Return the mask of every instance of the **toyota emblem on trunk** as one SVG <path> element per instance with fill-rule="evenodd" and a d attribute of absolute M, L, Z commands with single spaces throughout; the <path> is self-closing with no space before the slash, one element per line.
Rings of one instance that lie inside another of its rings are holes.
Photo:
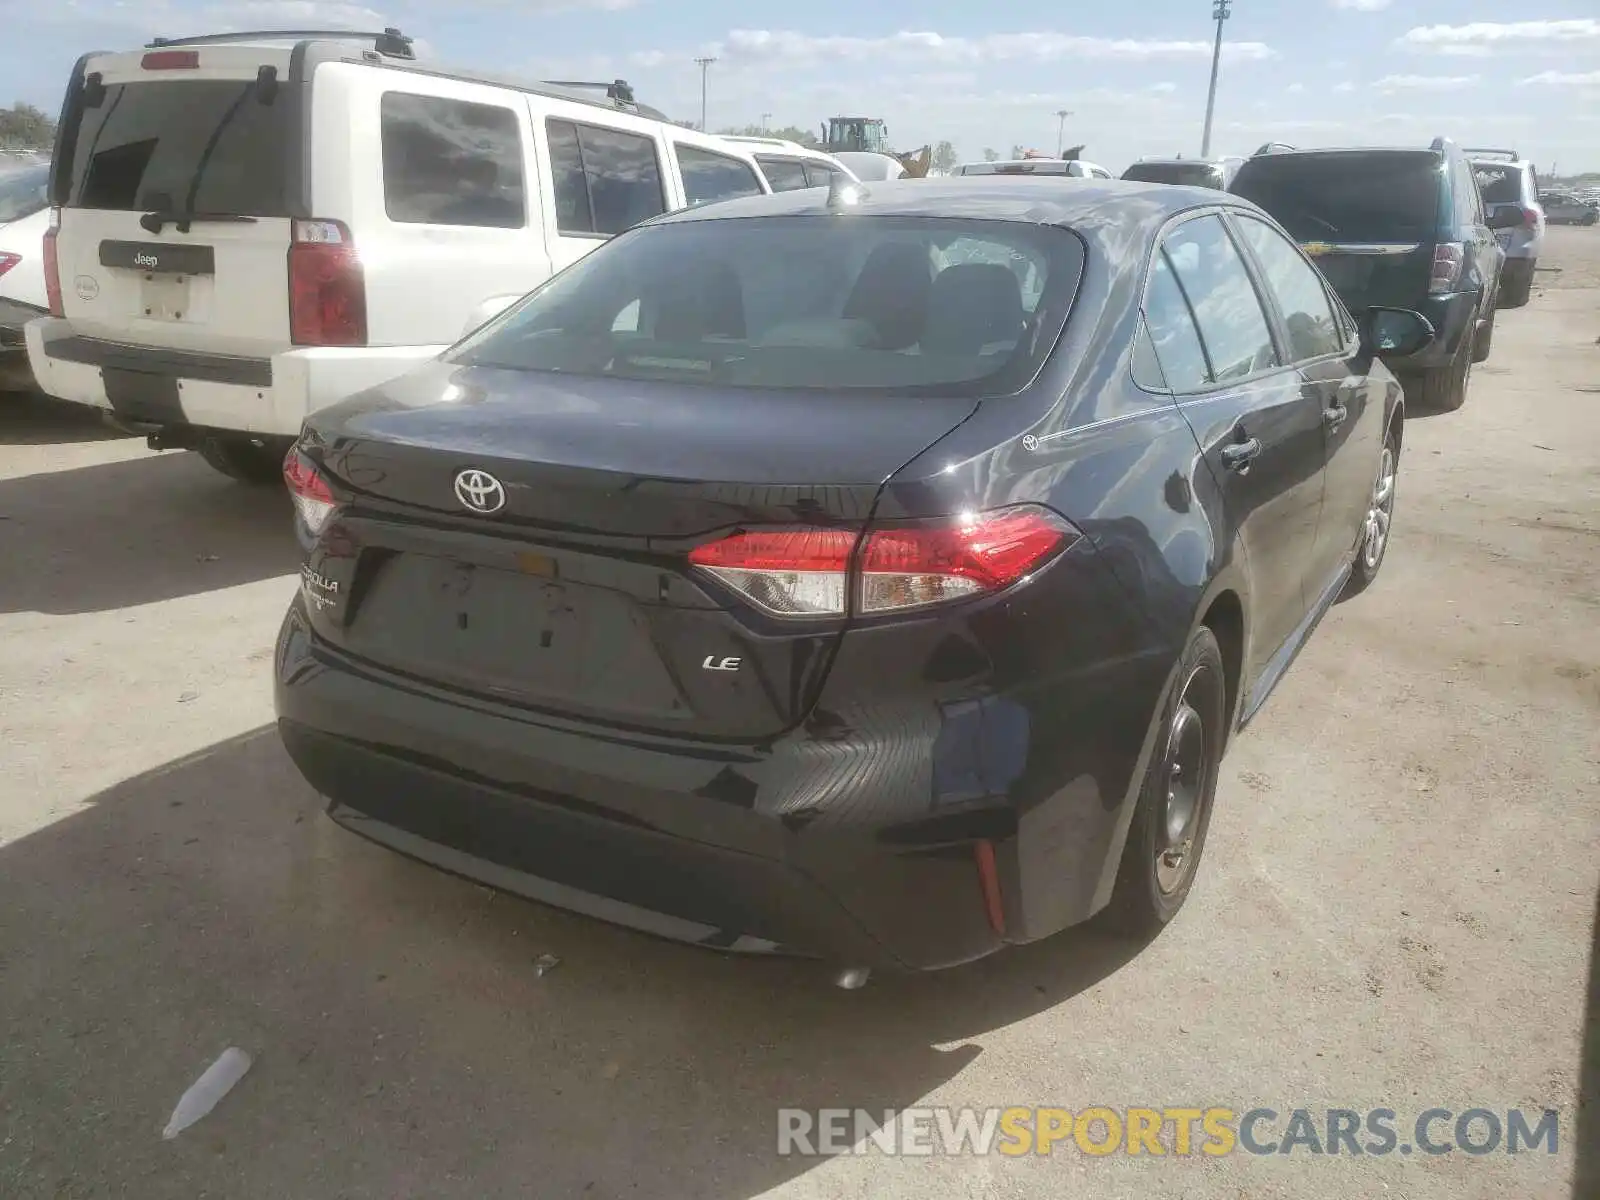
<path fill-rule="evenodd" d="M 465 508 L 478 514 L 491 514 L 498 511 L 505 505 L 506 497 L 504 488 L 500 481 L 483 470 L 472 468 L 460 471 L 455 478 L 454 489 L 456 496 Z"/>

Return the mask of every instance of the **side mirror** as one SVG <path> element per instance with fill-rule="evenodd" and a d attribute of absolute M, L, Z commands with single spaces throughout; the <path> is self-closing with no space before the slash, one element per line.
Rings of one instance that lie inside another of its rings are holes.
<path fill-rule="evenodd" d="M 1370 308 L 1362 319 L 1362 345 L 1367 352 L 1381 356 L 1404 357 L 1416 354 L 1431 344 L 1437 338 L 1436 330 L 1426 317 L 1416 311 L 1394 308 Z"/>
<path fill-rule="evenodd" d="M 1502 207 L 1489 215 L 1487 222 L 1489 228 L 1496 231 L 1521 227 L 1524 220 L 1523 214 L 1520 207 Z"/>

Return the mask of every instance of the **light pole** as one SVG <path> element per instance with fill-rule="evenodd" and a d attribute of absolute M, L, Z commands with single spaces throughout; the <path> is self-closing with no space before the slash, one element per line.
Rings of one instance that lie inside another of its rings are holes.
<path fill-rule="evenodd" d="M 704 57 L 697 57 L 694 61 L 700 66 L 702 75 L 702 99 L 700 128 L 702 132 L 708 132 L 707 125 L 707 77 L 709 66 L 718 61 L 716 57 L 708 56 Z"/>
<path fill-rule="evenodd" d="M 773 114 L 767 112 L 761 114 L 761 127 L 764 133 L 768 128 L 768 123 Z"/>
<path fill-rule="evenodd" d="M 1216 34 L 1201 153 L 1201 159 L 1209 159 L 1216 94 L 1217 90 L 1224 23 L 1231 16 L 1231 0 L 1213 0 L 1213 17 L 1216 22 Z"/>
<path fill-rule="evenodd" d="M 1058 111 L 1054 114 L 1058 117 L 1058 152 L 1057 157 L 1060 158 L 1064 153 L 1064 130 L 1065 120 L 1074 114 L 1071 111 L 1063 109 Z"/>

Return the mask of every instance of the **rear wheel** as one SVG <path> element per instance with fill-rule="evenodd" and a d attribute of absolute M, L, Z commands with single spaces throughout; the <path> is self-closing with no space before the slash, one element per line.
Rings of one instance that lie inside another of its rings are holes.
<path fill-rule="evenodd" d="M 1465 402 L 1470 381 L 1475 337 L 1465 333 L 1454 359 L 1445 366 L 1424 371 L 1416 378 L 1419 385 L 1417 397 L 1422 407 L 1437 411 L 1458 411 Z"/>
<path fill-rule="evenodd" d="M 1192 635 L 1179 664 L 1177 688 L 1170 703 L 1130 827 L 1106 921 L 1121 932 L 1138 937 L 1152 937 L 1175 916 L 1187 898 L 1197 871 L 1211 815 L 1225 734 L 1227 708 L 1224 666 L 1218 642 L 1210 629 L 1203 626 Z"/>
<path fill-rule="evenodd" d="M 1503 270 L 1498 307 L 1509 309 L 1520 308 L 1529 302 L 1536 265 L 1536 260 L 1526 259 L 1508 261 Z"/>
<path fill-rule="evenodd" d="M 282 439 L 256 439 L 243 435 L 216 435 L 206 435 L 198 447 L 199 453 L 209 466 L 232 479 L 255 485 L 266 485 L 282 482 L 282 463 L 290 443 Z"/>

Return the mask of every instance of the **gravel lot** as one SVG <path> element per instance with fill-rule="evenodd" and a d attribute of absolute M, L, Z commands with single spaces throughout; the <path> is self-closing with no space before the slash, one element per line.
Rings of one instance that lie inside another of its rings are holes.
<path fill-rule="evenodd" d="M 290 1197 L 1006 1197 L 1596 1197 L 1600 1177 L 1574 1193 L 1575 1146 L 1600 1147 L 1593 1039 L 1587 1081 L 1580 1068 L 1596 904 L 1600 821 L 1600 229 L 1554 229 L 1532 305 L 1501 316 L 1492 361 L 1480 368 L 1465 410 L 1408 424 L 1396 538 L 1380 583 L 1335 612 L 1227 763 L 1202 878 L 1184 915 L 1140 952 L 1081 931 L 950 973 L 837 992 L 805 963 L 718 959 L 496 895 L 360 843 L 325 820 L 271 732 L 269 652 L 297 565 L 284 496 L 229 485 L 188 454 L 153 455 L 76 414 L 17 397 L 0 401 L 0 1152 L 0 1197 Z M 778 1158 L 776 1108 L 922 1104 L 1391 1109 L 1558 1108 L 1558 1156 L 1089 1158 L 1065 1146 L 1049 1158 Z M 159 1134 L 181 1092 L 229 1044 L 256 1055 L 252 1072 L 210 1117 L 172 1142 Z M 562 964 L 541 978 L 533 962 L 548 952 Z"/>

